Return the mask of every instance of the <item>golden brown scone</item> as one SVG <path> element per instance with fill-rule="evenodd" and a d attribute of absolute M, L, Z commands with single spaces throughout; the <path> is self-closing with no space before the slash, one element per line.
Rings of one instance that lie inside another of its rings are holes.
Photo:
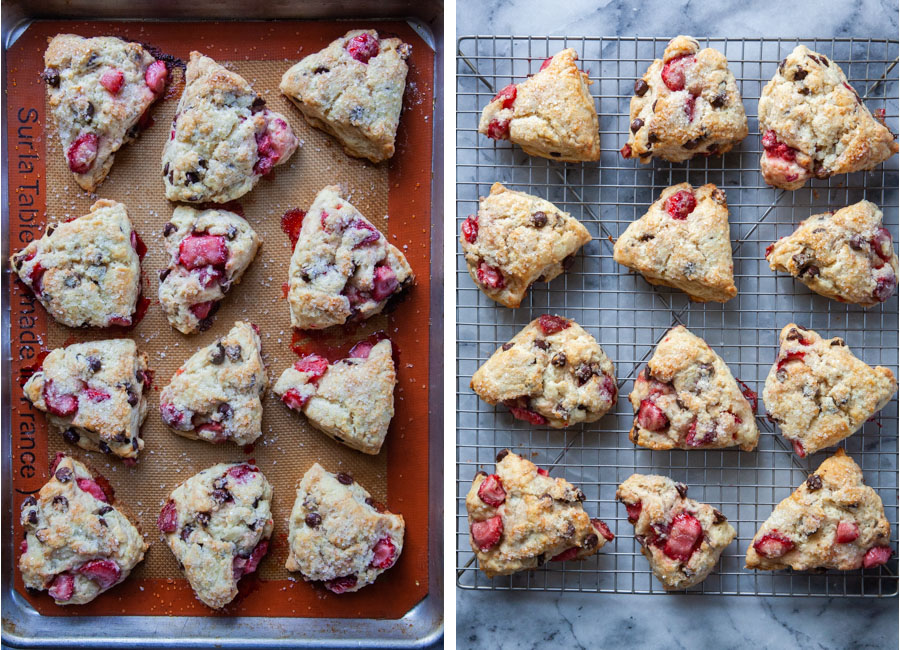
<path fill-rule="evenodd" d="M 747 121 L 739 90 L 724 55 L 710 47 L 701 50 L 697 40 L 681 35 L 669 41 L 662 59 L 655 59 L 643 77 L 635 82 L 630 108 L 631 125 L 628 140 L 620 152 L 624 159 L 637 158 L 644 164 L 658 157 L 671 162 L 682 162 L 698 155 L 722 154 L 730 150 L 748 135 Z"/>
<path fill-rule="evenodd" d="M 638 272 L 650 283 L 677 288 L 687 293 L 692 300 L 702 302 L 709 301 L 724 302 L 736 296 L 737 292 L 733 279 L 733 266 L 727 203 L 724 192 L 711 183 L 694 190 L 689 183 L 682 183 L 665 189 L 645 215 L 631 224 L 617 241 L 613 252 L 615 261 Z"/>
<path fill-rule="evenodd" d="M 483 110 L 479 125 L 479 132 L 494 140 L 505 139 L 519 145 L 527 154 L 567 162 L 595 161 L 600 158 L 598 118 L 588 87 L 591 83 L 588 75 L 577 68 L 577 53 L 569 47 L 544 61 L 539 72 L 518 84 L 511 84 L 499 92 Z"/>
<path fill-rule="evenodd" d="M 893 553 L 890 544 L 890 525 L 885 515 L 881 499 L 873 489 L 865 485 L 861 469 L 841 448 L 834 455 L 825 460 L 816 471 L 787 498 L 779 503 L 757 533 L 747 551 L 746 564 L 747 569 L 776 570 L 790 568 L 800 571 L 822 568 L 845 570 L 874 567 L 886 563 Z"/>
<path fill-rule="evenodd" d="M 872 368 L 854 356 L 841 338 L 824 339 L 816 332 L 792 323 L 781 329 L 779 354 L 766 379 L 763 397 L 769 418 L 778 423 L 784 436 L 791 441 L 796 453 L 802 457 L 833 445 L 855 433 L 870 417 L 883 408 L 897 391 L 897 381 L 890 369 L 879 366 Z"/>

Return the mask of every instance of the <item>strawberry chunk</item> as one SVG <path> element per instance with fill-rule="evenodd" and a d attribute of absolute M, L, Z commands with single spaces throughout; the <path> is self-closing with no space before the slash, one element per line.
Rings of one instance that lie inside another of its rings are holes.
<path fill-rule="evenodd" d="M 148 250 L 146 245 L 136 231 L 132 230 L 130 238 L 131 244 L 133 248 L 139 257 L 140 260 L 143 260 Z"/>
<path fill-rule="evenodd" d="M 197 278 L 200 285 L 204 288 L 209 288 L 219 284 L 224 275 L 222 271 L 213 266 L 204 266 L 206 267 L 201 267 L 197 273 Z"/>
<path fill-rule="evenodd" d="M 393 566 L 396 560 L 396 548 L 392 541 L 389 537 L 382 537 L 375 545 L 373 551 L 373 559 L 370 566 L 376 568 L 383 569 L 387 569 Z"/>
<path fill-rule="evenodd" d="M 145 83 L 154 94 L 159 94 L 164 90 L 168 73 L 165 63 L 158 60 L 149 65 L 145 73 Z"/>
<path fill-rule="evenodd" d="M 214 422 L 208 422 L 200 424 L 196 428 L 197 433 L 208 432 L 212 434 L 212 442 L 219 442 L 223 441 L 228 437 L 224 435 L 224 428 L 220 423 Z"/>
<path fill-rule="evenodd" d="M 550 561 L 554 562 L 561 561 L 567 561 L 576 558 L 579 550 L 578 547 L 571 547 L 551 558 Z"/>
<path fill-rule="evenodd" d="M 115 95 L 119 93 L 124 83 L 124 75 L 122 71 L 117 69 L 112 69 L 105 72 L 100 79 L 100 84 L 108 91 L 112 94 Z"/>
<path fill-rule="evenodd" d="M 878 301 L 883 302 L 889 299 L 894 294 L 897 284 L 896 276 L 891 271 L 889 274 L 876 280 L 876 288 L 873 293 L 873 295 Z"/>
<path fill-rule="evenodd" d="M 99 389 L 90 388 L 86 388 L 85 393 L 89 400 L 95 403 L 98 403 L 106 400 L 110 398 L 110 395 L 104 391 Z"/>
<path fill-rule="evenodd" d="M 175 531 L 177 527 L 178 513 L 174 501 L 169 500 L 162 509 L 157 520 L 157 526 L 161 533 L 170 533 Z"/>
<path fill-rule="evenodd" d="M 504 503 L 506 499 L 506 493 L 503 487 L 502 481 L 497 474 L 491 474 L 486 477 L 479 487 L 478 492 L 479 497 L 486 505 L 494 507 L 498 507 Z"/>
<path fill-rule="evenodd" d="M 698 447 L 710 443 L 716 439 L 716 431 L 714 427 L 708 429 L 702 433 L 697 430 L 698 425 L 697 420 L 694 420 L 691 425 L 685 439 L 686 444 L 690 447 Z"/>
<path fill-rule="evenodd" d="M 615 537 L 608 526 L 605 522 L 599 519 L 591 519 L 591 523 L 593 526 L 600 534 L 603 537 L 608 541 L 613 541 Z"/>
<path fill-rule="evenodd" d="M 499 140 L 505 140 L 510 138 L 510 120 L 492 120 L 488 125 L 487 132 L 487 136 L 492 139 Z"/>
<path fill-rule="evenodd" d="M 668 557 L 687 563 L 702 541 L 703 533 L 702 526 L 698 520 L 687 512 L 681 512 L 674 518 L 668 532 L 668 536 L 663 551 Z"/>
<path fill-rule="evenodd" d="M 215 305 L 217 301 L 206 301 L 208 302 L 199 303 L 192 305 L 189 309 L 194 316 L 200 321 L 202 321 L 207 318 Z"/>
<path fill-rule="evenodd" d="M 20 542 L 19 549 L 20 554 L 24 554 L 27 553 L 28 549 L 28 543 L 26 539 L 24 539 Z"/>
<path fill-rule="evenodd" d="M 107 589 L 117 583 L 121 576 L 121 570 L 115 562 L 106 559 L 100 560 L 99 559 L 90 561 L 81 566 L 77 571 L 80 574 L 97 583 L 101 589 Z"/>
<path fill-rule="evenodd" d="M 477 216 L 471 215 L 466 218 L 461 227 L 462 234 L 466 242 L 473 243 L 477 240 L 478 232 L 478 225 Z"/>
<path fill-rule="evenodd" d="M 256 135 L 258 159 L 254 166 L 254 172 L 260 175 L 266 175 L 273 169 L 287 152 L 293 150 L 297 144 L 297 140 L 285 121 L 279 118 L 273 118 L 267 124 L 266 131 Z"/>
<path fill-rule="evenodd" d="M 778 370 L 788 363 L 795 360 L 802 360 L 805 356 L 805 352 L 801 351 L 790 351 L 785 354 L 785 356 L 778 360 L 776 370 Z"/>
<path fill-rule="evenodd" d="M 620 150 L 620 154 L 624 160 L 630 159 L 632 156 L 632 149 L 630 145 L 626 143 Z"/>
<path fill-rule="evenodd" d="M 359 342 L 352 347 L 348 354 L 349 358 L 367 359 L 369 356 L 375 344 L 374 342 L 364 340 Z"/>
<path fill-rule="evenodd" d="M 884 261 L 888 262 L 892 259 L 893 253 L 893 248 L 892 237 L 889 231 L 885 227 L 881 227 L 876 230 L 874 235 L 870 242 L 875 253 Z"/>
<path fill-rule="evenodd" d="M 51 464 L 50 469 L 50 475 L 54 475 L 60 463 L 66 456 L 66 454 L 62 452 L 56 452 L 54 459 Z"/>
<path fill-rule="evenodd" d="M 517 92 L 517 88 L 516 84 L 510 84 L 498 92 L 491 101 L 502 99 L 501 109 L 507 109 L 512 108 L 516 98 Z"/>
<path fill-rule="evenodd" d="M 603 395 L 608 397 L 609 401 L 615 401 L 617 394 L 617 386 L 614 378 L 609 375 L 604 375 L 600 385 L 600 390 Z"/>
<path fill-rule="evenodd" d="M 174 405 L 170 403 L 161 403 L 160 408 L 161 416 L 165 423 L 171 427 L 178 428 L 184 418 L 184 412 L 179 409 Z"/>
<path fill-rule="evenodd" d="M 541 475 L 542 476 L 549 476 L 549 471 L 544 468 L 537 468 L 536 470 L 537 474 Z"/>
<path fill-rule="evenodd" d="M 492 267 L 482 260 L 476 271 L 477 281 L 488 288 L 499 289 L 505 287 L 505 281 L 502 274 L 498 268 Z"/>
<path fill-rule="evenodd" d="M 484 552 L 488 551 L 499 543 L 503 530 L 503 523 L 500 515 L 495 516 L 486 520 L 473 522 L 470 527 L 470 532 L 473 540 L 477 548 Z"/>
<path fill-rule="evenodd" d="M 694 59 L 693 55 L 686 54 L 671 59 L 665 63 L 661 72 L 662 80 L 669 90 L 674 91 L 679 91 L 684 89 L 685 85 L 685 65 L 692 63 Z"/>
<path fill-rule="evenodd" d="M 295 362 L 294 368 L 300 372 L 309 374 L 307 381 L 315 385 L 325 373 L 330 365 L 327 359 L 317 354 L 310 354 Z"/>
<path fill-rule="evenodd" d="M 540 67 L 539 71 L 542 71 L 548 67 L 551 63 L 553 59 L 553 57 L 551 56 L 544 60 L 541 66 Z"/>
<path fill-rule="evenodd" d="M 689 94 L 685 100 L 685 103 L 683 108 L 686 116 L 689 122 L 693 121 L 694 117 L 696 97 Z"/>
<path fill-rule="evenodd" d="M 71 171 L 78 174 L 85 174 L 90 171 L 96 159 L 99 146 L 99 139 L 96 133 L 84 133 L 77 138 L 70 146 L 67 152 L 68 165 Z"/>
<path fill-rule="evenodd" d="M 685 190 L 680 190 L 666 199 L 665 204 L 665 210 L 673 219 L 680 220 L 686 220 L 689 214 L 693 212 L 696 207 L 697 203 L 693 193 Z"/>
<path fill-rule="evenodd" d="M 794 451 L 800 458 L 804 458 L 806 456 L 806 452 L 803 446 L 801 441 L 794 439 L 796 440 L 792 440 L 792 446 Z"/>
<path fill-rule="evenodd" d="M 39 297 L 42 293 L 42 279 L 46 269 L 38 261 L 32 268 L 29 274 L 29 282 L 34 293 Z"/>
<path fill-rule="evenodd" d="M 541 315 L 538 320 L 538 324 L 543 333 L 548 336 L 557 333 L 570 327 L 570 322 L 564 318 L 552 315 Z"/>
<path fill-rule="evenodd" d="M 107 502 L 109 501 L 107 495 L 97 482 L 88 478 L 78 478 L 77 483 L 78 487 L 83 491 L 90 493 L 94 498 L 100 501 Z"/>
<path fill-rule="evenodd" d="M 269 541 L 264 539 L 260 541 L 251 553 L 243 568 L 242 575 L 246 575 L 256 571 L 261 561 L 267 553 L 269 545 Z"/>
<path fill-rule="evenodd" d="M 889 560 L 893 552 L 891 548 L 887 546 L 876 546 L 869 549 L 866 553 L 863 560 L 863 568 L 870 568 L 884 564 Z"/>
<path fill-rule="evenodd" d="M 400 286 L 393 269 L 387 264 L 375 266 L 374 271 L 372 295 L 376 301 L 380 301 L 385 300 L 397 291 Z"/>
<path fill-rule="evenodd" d="M 767 260 L 769 256 L 770 256 L 774 249 L 775 244 L 773 243 L 767 246 L 765 250 L 765 256 Z"/>
<path fill-rule="evenodd" d="M 67 417 L 74 414 L 78 409 L 78 401 L 75 395 L 58 392 L 54 385 L 53 380 L 47 380 L 43 388 L 42 395 L 48 410 L 52 414 L 61 417 Z"/>
<path fill-rule="evenodd" d="M 774 530 L 764 535 L 754 542 L 753 546 L 757 553 L 767 558 L 780 558 L 794 548 L 794 544 L 790 539 Z"/>
<path fill-rule="evenodd" d="M 666 429 L 669 424 L 668 418 L 662 410 L 654 403 L 648 399 L 644 399 L 640 404 L 637 418 L 639 426 L 649 431 L 661 431 Z"/>
<path fill-rule="evenodd" d="M 246 463 L 244 463 L 232 467 L 225 473 L 234 479 L 238 483 L 246 483 L 246 477 L 258 471 L 256 467 Z"/>
<path fill-rule="evenodd" d="M 179 247 L 179 263 L 189 270 L 201 268 L 209 265 L 216 266 L 224 266 L 228 258 L 228 251 L 224 237 L 216 235 L 191 235 L 182 240 Z"/>
<path fill-rule="evenodd" d="M 768 156 L 790 162 L 795 160 L 797 150 L 779 141 L 776 134 L 773 130 L 769 130 L 763 135 L 762 144 L 765 151 Z"/>
<path fill-rule="evenodd" d="M 71 599 L 74 591 L 74 576 L 69 573 L 62 573 L 56 576 L 47 593 L 57 601 L 61 602 L 65 602 Z"/>
<path fill-rule="evenodd" d="M 357 577 L 353 575 L 333 579 L 323 583 L 328 590 L 336 594 L 341 594 L 355 587 L 357 583 Z"/>
<path fill-rule="evenodd" d="M 356 220 L 350 224 L 349 229 L 357 231 L 354 236 L 362 238 L 352 247 L 355 249 L 376 242 L 380 239 L 381 234 L 373 225 L 362 220 Z"/>
<path fill-rule="evenodd" d="M 380 48 L 378 40 L 369 33 L 362 33 L 350 39 L 346 44 L 345 48 L 350 56 L 363 64 L 367 64 L 369 60 L 379 54 Z"/>
<path fill-rule="evenodd" d="M 534 425 L 542 425 L 547 423 L 547 419 L 540 414 L 532 410 L 522 407 L 510 406 L 509 409 L 512 415 L 517 419 L 529 422 Z"/>
<path fill-rule="evenodd" d="M 642 502 L 638 502 L 634 504 L 625 504 L 627 513 L 627 516 L 630 523 L 635 523 L 639 519 L 642 509 Z"/>
<path fill-rule="evenodd" d="M 296 410 L 300 410 L 304 407 L 311 397 L 311 395 L 303 395 L 296 389 L 290 389 L 284 393 L 281 398 L 282 402 L 290 408 Z"/>
<path fill-rule="evenodd" d="M 837 527 L 836 536 L 836 543 L 848 543 L 856 540 L 859 536 L 859 527 L 855 522 L 845 521 L 840 521 Z"/>

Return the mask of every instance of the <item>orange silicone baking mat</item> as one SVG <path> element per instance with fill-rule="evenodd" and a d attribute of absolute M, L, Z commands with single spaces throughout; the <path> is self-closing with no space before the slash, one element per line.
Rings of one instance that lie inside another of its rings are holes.
<path fill-rule="evenodd" d="M 148 23 L 55 21 L 33 23 L 8 51 L 9 239 L 12 254 L 43 233 L 45 225 L 81 215 L 100 197 L 122 201 L 148 250 L 142 265 L 144 294 L 152 302 L 144 319 L 131 330 L 78 330 L 55 324 L 15 275 L 11 278 L 12 465 L 16 515 L 25 496 L 37 492 L 48 477 L 49 461 L 60 450 L 87 462 L 110 480 L 117 497 L 136 517 L 151 548 L 127 580 L 85 606 L 57 607 L 46 593 L 27 594 L 17 571 L 15 588 L 43 615 L 206 615 L 400 618 L 427 593 L 429 273 L 433 87 L 433 51 L 403 22 L 250 22 Z M 160 168 L 161 153 L 183 86 L 182 69 L 174 69 L 166 96 L 152 108 L 153 125 L 118 153 L 110 174 L 94 195 L 80 189 L 66 166 L 39 76 L 48 39 L 59 32 L 87 36 L 112 35 L 139 41 L 184 61 L 197 49 L 245 77 L 272 110 L 284 113 L 303 146 L 238 202 L 263 244 L 243 279 L 223 300 L 210 330 L 186 337 L 169 326 L 157 300 L 157 271 L 165 266 L 162 230 L 176 204 L 166 201 Z M 173 434 L 162 422 L 158 410 L 160 390 L 189 355 L 226 333 L 237 319 L 258 324 L 271 385 L 297 357 L 293 347 L 309 350 L 342 347 L 382 329 L 394 342 L 399 367 L 394 416 L 383 451 L 374 457 L 351 450 L 310 427 L 301 416 L 288 411 L 270 391 L 264 402 L 263 435 L 251 448 L 189 440 Z M 293 208 L 306 209 L 322 186 L 340 184 L 346 196 L 404 252 L 417 277 L 413 290 L 392 310 L 354 328 L 339 328 L 312 339 L 292 332 L 283 289 L 292 248 L 281 227 L 281 215 Z M 154 523 L 166 497 L 177 484 L 211 464 L 252 458 L 274 487 L 273 510 L 275 525 L 269 552 L 258 572 L 240 580 L 240 595 L 219 613 L 197 601 Z M 44 416 L 24 399 L 18 378 L 34 364 L 40 352 L 76 342 L 126 336 L 132 338 L 149 357 L 155 376 L 148 415 L 142 430 L 146 446 L 136 466 L 129 469 L 116 459 L 67 445 L 57 431 L 49 431 Z M 371 27 L 413 45 L 395 154 L 389 163 L 378 165 L 348 157 L 331 137 L 309 125 L 278 89 L 281 74 L 300 58 L 317 51 L 348 30 Z M 405 543 L 399 562 L 371 585 L 354 594 L 335 595 L 285 570 L 287 521 L 300 477 L 316 460 L 331 471 L 349 472 L 377 498 L 406 519 Z M 16 547 L 23 531 L 16 516 Z"/>

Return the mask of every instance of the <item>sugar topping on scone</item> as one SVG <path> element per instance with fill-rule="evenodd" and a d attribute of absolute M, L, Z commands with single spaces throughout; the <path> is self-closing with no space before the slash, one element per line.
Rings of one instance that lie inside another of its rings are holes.
<path fill-rule="evenodd" d="M 872 367 L 855 357 L 841 338 L 824 339 L 816 332 L 792 323 L 781 329 L 779 354 L 766 379 L 763 397 L 768 417 L 779 424 L 782 434 L 791 442 L 796 453 L 802 457 L 833 445 L 855 433 L 871 417 L 885 406 L 897 391 L 897 381 L 890 369 L 880 366 Z"/>
<path fill-rule="evenodd" d="M 240 445 L 251 444 L 261 436 L 262 416 L 262 398 L 269 384 L 262 358 L 258 329 L 251 323 L 238 321 L 227 334 L 194 354 L 179 368 L 160 396 L 160 410 L 163 421 L 178 434 L 185 437 L 215 443 L 230 441 Z"/>
<path fill-rule="evenodd" d="M 170 324 L 184 334 L 207 330 L 212 324 L 212 319 L 227 291 L 240 282 L 243 275 L 257 253 L 260 243 L 258 235 L 243 217 L 223 209 L 197 210 L 187 206 L 177 206 L 171 219 L 163 228 L 166 250 L 169 256 L 168 266 L 159 273 L 159 293 L 160 303 Z"/>
<path fill-rule="evenodd" d="M 766 257 L 771 269 L 789 273 L 820 295 L 840 301 L 871 307 L 887 300 L 895 293 L 897 286 L 898 260 L 890 231 L 882 225 L 882 211 L 872 202 L 862 201 L 836 211 L 812 216 L 802 222 L 795 232 L 766 247 Z"/>
<path fill-rule="evenodd" d="M 633 474 L 618 487 L 615 498 L 625 505 L 629 520 L 634 526 L 636 539 L 654 574 L 662 583 L 666 590 L 681 590 L 700 583 L 708 576 L 717 563 L 722 552 L 736 536 L 736 531 L 720 511 L 709 505 L 687 498 L 688 487 L 663 476 Z"/>
<path fill-rule="evenodd" d="M 681 35 L 669 41 L 662 59 L 655 59 L 643 77 L 635 82 L 630 107 L 630 130 L 627 142 L 620 151 L 623 158 L 638 158 L 643 164 L 658 157 L 671 162 L 682 162 L 698 155 L 722 154 L 730 150 L 748 135 L 747 120 L 736 81 L 723 54 L 712 48 L 701 49 L 696 39 Z"/>
<path fill-rule="evenodd" d="M 588 86 L 592 83 L 587 74 L 579 70 L 576 63 L 578 58 L 574 49 L 568 48 L 545 60 L 536 74 L 517 84 L 511 84 L 499 91 L 483 110 L 479 125 L 479 133 L 496 140 L 508 140 L 520 146 L 529 155 L 567 162 L 595 161 L 600 158 L 598 118 Z"/>
<path fill-rule="evenodd" d="M 631 224 L 615 243 L 613 255 L 616 262 L 641 273 L 648 282 L 676 288 L 686 292 L 692 300 L 725 302 L 737 295 L 734 283 L 728 208 L 725 193 L 713 184 L 707 184 L 695 190 L 689 183 L 682 183 L 665 189 L 644 216 Z"/>
<path fill-rule="evenodd" d="M 144 444 L 139 430 L 148 412 L 147 396 L 150 392 L 152 377 L 146 354 L 138 351 L 131 339 L 114 339 L 74 344 L 51 351 L 23 387 L 24 396 L 37 408 L 47 413 L 48 422 L 61 431 L 65 440 L 91 451 L 98 451 L 120 457 L 128 464 L 133 464 Z"/>
<path fill-rule="evenodd" d="M 811 177 L 823 179 L 838 174 L 871 169 L 898 152 L 894 134 L 881 122 L 873 117 L 838 65 L 824 55 L 811 51 L 804 45 L 799 45 L 779 65 L 776 74 L 763 90 L 759 102 L 759 126 L 764 150 L 761 159 L 761 171 L 766 182 L 774 187 L 790 190 L 800 189 Z"/>
<path fill-rule="evenodd" d="M 380 38 L 376 30 L 353 30 L 332 42 L 327 48 L 306 57 L 286 71 L 281 80 L 280 89 L 300 110 L 308 122 L 337 138 L 348 155 L 378 163 L 393 156 L 408 68 L 406 62 L 412 47 L 397 38 Z"/>
<path fill-rule="evenodd" d="M 344 472 L 332 474 L 315 462 L 301 480 L 289 521 L 288 543 L 289 553 L 285 566 L 288 571 L 299 571 L 305 581 L 321 581 L 326 589 L 334 593 L 354 592 L 372 583 L 383 573 L 395 565 L 403 549 L 405 526 L 403 516 L 390 512 L 370 495 L 351 475 Z"/>
<path fill-rule="evenodd" d="M 132 324 L 141 292 L 141 259 L 147 250 L 133 227 L 124 204 L 102 198 L 92 205 L 88 214 L 47 228 L 44 235 L 10 258 L 11 266 L 55 320 L 70 327 L 89 327 L 128 326 Z"/>
<path fill-rule="evenodd" d="M 489 404 L 503 403 L 515 417 L 533 424 L 560 428 L 584 422 L 595 422 L 616 404 L 617 388 L 614 366 L 596 340 L 575 321 L 554 315 L 543 315 L 530 323 L 510 341 L 497 350 L 473 375 L 470 386 L 478 396 Z"/>
<path fill-rule="evenodd" d="M 51 467 L 51 478 L 41 489 L 37 496 L 27 496 L 23 501 L 20 515 L 25 537 L 19 546 L 20 555 L 18 565 L 25 586 L 30 589 L 47 591 L 58 605 L 85 604 L 126 579 L 132 570 L 143 558 L 148 545 L 128 515 L 117 507 L 112 488 L 104 477 L 93 473 L 83 464 L 72 458 L 60 453 Z"/>
<path fill-rule="evenodd" d="M 590 234 L 580 222 L 550 202 L 533 195 L 508 189 L 499 183 L 493 183 L 489 196 L 480 198 L 478 214 L 468 216 L 462 225 L 460 239 L 470 276 L 486 296 L 508 307 L 519 307 L 529 287 L 536 282 L 550 282 L 570 266 L 576 252 L 592 239 Z"/>
<path fill-rule="evenodd" d="M 585 496 L 583 491 L 562 478 L 551 478 L 548 472 L 509 450 L 502 450 L 497 456 L 496 473 L 478 472 L 466 497 L 471 546 L 478 560 L 479 567 L 489 578 L 537 568 L 547 562 L 583 559 L 595 554 L 614 537 L 606 523 L 599 519 L 591 519 L 582 506 Z"/>
<path fill-rule="evenodd" d="M 85 38 L 70 34 L 60 34 L 51 40 L 44 56 L 45 69 L 41 75 L 47 86 L 50 107 L 68 164 L 78 184 L 87 191 L 94 191 L 109 173 L 116 153 L 123 145 L 136 138 L 144 126 L 150 124 L 149 108 L 163 93 L 169 75 L 164 61 L 157 60 L 139 44 L 112 37 Z"/>
<path fill-rule="evenodd" d="M 282 373 L 273 390 L 289 408 L 302 412 L 313 426 L 345 445 L 368 454 L 378 454 L 381 448 L 394 412 L 394 388 L 397 380 L 390 339 L 374 342 L 367 340 L 357 343 L 350 351 L 348 357 L 331 363 L 325 358 L 317 354 L 306 355 Z"/>
<path fill-rule="evenodd" d="M 386 237 L 350 203 L 343 197 L 338 186 L 328 186 L 320 191 L 303 219 L 301 230 L 290 261 L 288 299 L 293 327 L 303 329 L 322 329 L 352 321 L 361 321 L 381 312 L 389 300 L 414 282 L 414 274 L 402 252 L 387 241 Z"/>
<path fill-rule="evenodd" d="M 185 574 L 197 598 L 212 609 L 220 609 L 232 601 L 238 593 L 238 582 L 244 576 L 255 572 L 267 552 L 274 525 L 271 512 L 272 487 L 258 468 L 250 463 L 219 463 L 187 479 L 173 490 L 158 516 L 157 526 Z"/>
<path fill-rule="evenodd" d="M 707 449 L 739 446 L 747 452 L 756 447 L 759 434 L 755 420 L 754 411 L 723 360 L 704 341 L 680 325 L 668 331 L 660 342 L 648 364 L 639 374 L 629 397 L 635 412 L 635 419 L 629 437 L 634 444 L 654 449 Z"/>
<path fill-rule="evenodd" d="M 267 108 L 264 101 L 243 77 L 198 52 L 191 52 L 185 75 L 185 87 L 178 105 L 173 126 L 162 155 L 162 169 L 167 199 L 174 201 L 224 203 L 238 198 L 249 192 L 262 176 L 269 174 L 275 166 L 286 163 L 300 144 L 284 116 Z"/>
<path fill-rule="evenodd" d="M 780 502 L 760 528 L 747 550 L 746 565 L 748 569 L 775 570 L 791 568 L 798 571 L 821 569 L 847 570 L 876 567 L 887 562 L 893 553 L 890 543 L 890 525 L 885 515 L 881 499 L 873 489 L 865 485 L 861 469 L 841 448 L 833 456 L 827 459 L 787 498 Z"/>

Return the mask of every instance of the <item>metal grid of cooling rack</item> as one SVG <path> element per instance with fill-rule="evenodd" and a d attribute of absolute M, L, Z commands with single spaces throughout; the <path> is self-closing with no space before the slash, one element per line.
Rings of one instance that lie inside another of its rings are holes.
<path fill-rule="evenodd" d="M 590 592 L 663 593 L 637 546 L 623 508 L 613 500 L 617 485 L 634 472 L 663 474 L 689 485 L 689 496 L 722 509 L 739 534 L 723 554 L 717 570 L 690 592 L 743 595 L 885 596 L 897 594 L 897 555 L 884 567 L 863 572 L 753 572 L 742 568 L 746 548 L 775 505 L 789 494 L 830 454 L 827 450 L 800 460 L 765 418 L 756 418 L 762 434 L 757 451 L 653 451 L 633 446 L 626 437 L 634 415 L 627 399 L 635 376 L 668 328 L 681 323 L 703 338 L 724 358 L 734 374 L 759 394 L 776 353 L 779 328 L 793 321 L 829 336 L 842 336 L 860 359 L 897 370 L 898 298 L 867 310 L 818 297 L 789 276 L 770 271 L 763 255 L 766 245 L 789 233 L 807 216 L 867 198 L 883 208 L 886 227 L 898 236 L 898 164 L 896 156 L 875 170 L 814 181 L 800 191 L 786 192 L 766 187 L 759 172 L 758 99 L 780 60 L 800 42 L 838 62 L 871 111 L 882 107 L 895 133 L 898 113 L 897 41 L 866 39 L 700 39 L 701 44 L 724 52 L 742 93 L 751 135 L 727 155 L 682 163 L 622 161 L 617 152 L 626 140 L 633 83 L 664 50 L 668 38 L 600 38 L 471 36 L 459 38 L 457 68 L 457 226 L 478 208 L 478 197 L 487 195 L 493 181 L 546 198 L 582 221 L 594 237 L 569 271 L 548 284 L 535 284 L 519 309 L 505 309 L 483 296 L 468 276 L 462 252 L 457 249 L 457 364 L 456 553 L 457 583 L 460 588 L 506 590 L 543 589 Z M 586 511 L 607 521 L 617 538 L 599 554 L 582 562 L 553 563 L 538 570 L 489 580 L 478 569 L 469 545 L 465 497 L 476 471 L 493 469 L 495 453 L 508 447 L 584 489 Z M 526 424 L 480 401 L 468 386 L 476 368 L 532 319 L 547 311 L 574 318 L 597 339 L 616 366 L 620 395 L 616 407 L 599 422 L 560 431 Z M 696 186 L 711 182 L 724 189 L 728 198 L 738 296 L 725 304 L 691 304 L 682 292 L 652 286 L 612 261 L 612 241 L 669 185 L 686 181 Z M 497 90 L 536 72 L 545 58 L 567 47 L 575 48 L 593 83 L 591 89 L 600 118 L 600 163 L 563 164 L 532 157 L 506 142 L 496 143 L 476 133 L 480 112 Z M 896 399 L 842 445 L 863 469 L 867 483 L 879 492 L 892 528 L 892 547 L 898 549 L 898 410 Z"/>

